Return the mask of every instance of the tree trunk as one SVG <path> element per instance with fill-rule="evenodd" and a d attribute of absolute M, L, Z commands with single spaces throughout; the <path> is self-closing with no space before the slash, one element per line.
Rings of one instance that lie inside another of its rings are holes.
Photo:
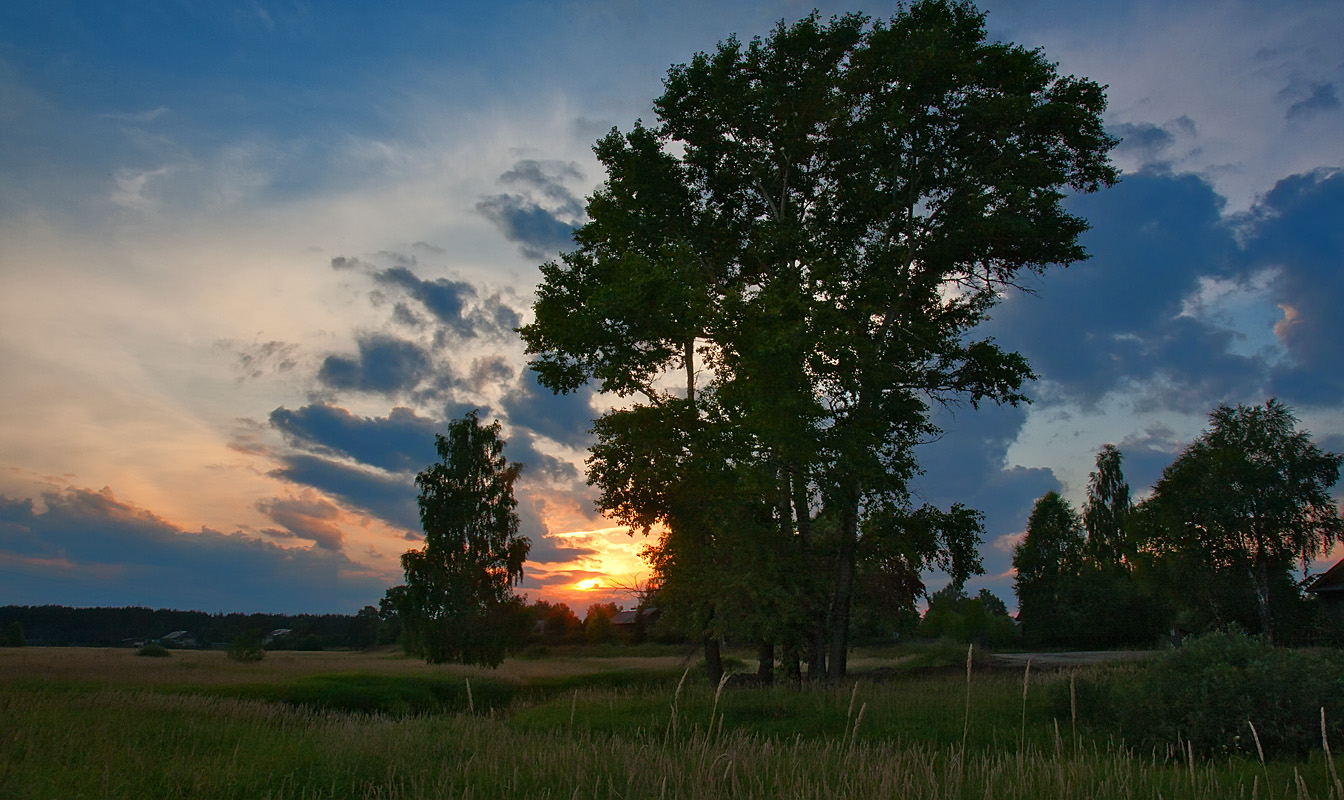
<path fill-rule="evenodd" d="M 1262 628 L 1262 633 L 1268 642 L 1274 643 L 1272 616 L 1269 603 L 1269 579 L 1267 562 L 1261 558 L 1257 564 L 1255 570 L 1250 572 L 1250 577 L 1256 591 L 1258 612 Z"/>
<path fill-rule="evenodd" d="M 783 652 L 781 658 L 781 668 L 786 679 L 791 683 L 797 684 L 802 680 L 800 655 L 797 646 L 791 643 L 783 645 Z"/>
<path fill-rule="evenodd" d="M 836 583 L 828 616 L 830 640 L 828 678 L 835 683 L 845 678 L 847 667 L 848 636 L 855 564 L 859 496 L 855 487 L 848 485 L 841 488 L 841 496 L 843 504 L 839 521 Z"/>
<path fill-rule="evenodd" d="M 811 625 L 806 646 L 808 669 L 807 677 L 810 682 L 820 682 L 826 680 L 826 641 L 827 637 L 826 616 L 824 610 L 818 607 L 809 608 Z M 794 515 L 796 522 L 801 552 L 805 563 L 810 570 L 817 566 L 813 564 L 811 512 L 806 478 L 800 474 L 794 476 L 791 483 Z M 806 594 L 808 605 L 812 605 L 813 600 L 810 590 Z"/>
<path fill-rule="evenodd" d="M 758 652 L 759 662 L 757 674 L 758 681 L 761 686 L 769 686 L 773 684 L 774 670 L 774 658 L 775 648 L 773 642 L 764 641 L 759 644 Z"/>
<path fill-rule="evenodd" d="M 707 674 L 711 685 L 717 686 L 723 675 L 723 670 L 721 657 L 720 642 L 717 636 L 707 634 L 704 640 L 704 648 Z"/>

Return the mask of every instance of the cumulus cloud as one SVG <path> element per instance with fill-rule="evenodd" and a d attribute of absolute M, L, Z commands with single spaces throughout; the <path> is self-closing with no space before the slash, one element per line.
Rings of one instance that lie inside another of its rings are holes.
<path fill-rule="evenodd" d="M 413 531 L 421 529 L 413 477 L 403 474 L 392 474 L 349 465 L 310 454 L 298 453 L 281 456 L 280 461 L 282 465 L 268 473 L 273 477 L 301 486 L 311 487 L 340 500 L 348 506 L 378 518 L 394 526 Z"/>
<path fill-rule="evenodd" d="M 271 498 L 257 501 L 256 507 L 293 536 L 314 542 L 318 547 L 335 552 L 342 551 L 344 544 L 344 534 L 337 523 L 341 516 L 340 509 L 311 491 L 305 491 L 299 497 Z"/>
<path fill-rule="evenodd" d="M 511 425 L 539 433 L 559 443 L 584 450 L 591 441 L 590 431 L 595 414 L 591 408 L 592 389 L 586 386 L 569 395 L 556 395 L 538 383 L 534 372 L 527 370 L 517 388 L 502 399 L 501 403 Z"/>
<path fill-rule="evenodd" d="M 476 206 L 477 211 L 496 225 L 507 239 L 518 244 L 520 251 L 526 258 L 537 260 L 553 256 L 556 252 L 573 247 L 572 233 L 583 217 L 583 203 L 565 184 L 565 180 L 582 180 L 583 174 L 573 162 L 522 160 L 500 176 L 501 184 L 518 190 L 485 197 Z"/>
<path fill-rule="evenodd" d="M 435 459 L 435 434 L 443 430 L 442 425 L 433 419 L 419 416 L 412 409 L 401 407 L 393 408 L 386 417 L 360 417 L 341 407 L 318 403 L 291 410 L 281 407 L 271 412 L 269 418 L 271 426 L 281 432 L 291 445 L 319 454 L 342 456 L 391 472 L 413 472 L 422 469 Z"/>
<path fill-rule="evenodd" d="M 117 499 L 110 490 L 73 489 L 41 495 L 45 510 L 38 510 L 32 499 L 0 498 L 0 603 L 169 607 L 188 609 L 301 613 L 352 612 L 383 594 L 387 581 L 330 548 L 286 548 L 239 533 L 224 533 L 208 529 L 188 533 L 145 509 Z"/>
<path fill-rule="evenodd" d="M 410 391 L 431 375 L 431 363 L 428 353 L 417 343 L 383 334 L 369 334 L 360 337 L 357 343 L 358 353 L 353 356 L 330 355 L 324 360 L 316 377 L 322 384 L 332 389 L 346 389 L 392 395 Z"/>

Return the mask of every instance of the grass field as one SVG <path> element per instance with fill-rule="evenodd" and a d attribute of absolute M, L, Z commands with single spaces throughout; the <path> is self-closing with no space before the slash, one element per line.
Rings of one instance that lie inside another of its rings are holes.
<path fill-rule="evenodd" d="M 1136 753 L 1052 715 L 1048 685 L 1067 676 L 1033 674 L 1025 688 L 1022 673 L 977 671 L 912 669 L 930 655 L 900 651 L 855 655 L 856 670 L 882 670 L 883 677 L 822 689 L 715 689 L 681 670 L 683 659 L 673 650 L 629 656 L 555 652 L 537 659 L 510 659 L 497 671 L 423 664 L 394 653 L 272 653 L 256 664 L 232 663 L 220 652 L 178 651 L 169 658 L 138 658 L 130 650 L 27 648 L 0 650 L 0 798 L 512 798 L 755 797 L 842 798 L 1122 798 L 1344 798 L 1323 751 L 1300 763 L 1206 762 L 1176 755 L 1176 744 L 1162 752 Z"/>

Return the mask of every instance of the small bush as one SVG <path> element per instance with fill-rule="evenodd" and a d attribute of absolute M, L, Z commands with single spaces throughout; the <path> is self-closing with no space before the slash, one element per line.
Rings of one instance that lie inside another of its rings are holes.
<path fill-rule="evenodd" d="M 137 649 L 136 655 L 146 657 L 157 657 L 162 658 L 171 656 L 170 650 L 158 644 L 147 644 Z"/>
<path fill-rule="evenodd" d="M 235 638 L 227 651 L 227 656 L 232 660 L 242 662 L 258 662 L 264 659 L 266 653 L 259 636 L 244 634 Z"/>
<path fill-rule="evenodd" d="M 1221 632 L 1203 635 L 1139 668 L 1119 668 L 1077 681 L 1075 696 L 1081 719 L 1106 726 L 1117 725 L 1130 743 L 1161 747 L 1185 741 L 1204 756 L 1235 755 L 1257 759 L 1256 735 L 1266 758 L 1300 757 L 1321 746 L 1321 713 L 1324 708 L 1329 738 L 1344 742 L 1344 699 L 1338 688 L 1344 685 L 1344 654 L 1333 651 L 1300 651 L 1274 647 L 1258 638 L 1239 633 Z M 1068 683 L 1062 682 L 1056 687 L 1055 709 L 1065 718 L 1069 712 Z M 1255 737 L 1248 722 L 1255 726 Z"/>

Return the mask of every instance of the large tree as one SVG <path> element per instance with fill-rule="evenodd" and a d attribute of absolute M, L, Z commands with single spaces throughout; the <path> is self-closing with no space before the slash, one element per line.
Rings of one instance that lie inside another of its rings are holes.
<path fill-rule="evenodd" d="M 595 149 L 609 176 L 587 207 L 591 221 L 575 234 L 577 248 L 544 267 L 533 323 L 521 329 L 543 384 L 566 392 L 591 379 L 634 404 L 613 413 L 635 418 L 598 424 L 599 446 L 589 477 L 603 490 L 603 508 L 699 542 L 740 536 L 694 506 L 682 513 L 670 502 L 686 469 L 703 465 L 702 476 L 724 475 L 701 452 L 732 452 L 733 484 L 764 488 L 746 504 L 764 500 L 783 541 L 825 578 L 822 597 L 807 591 L 808 658 L 819 675 L 843 677 L 861 531 L 873 513 L 894 521 L 910 513 L 907 482 L 917 469 L 911 447 L 934 434 L 927 408 L 935 402 L 1019 402 L 1030 371 L 1023 358 L 969 333 L 1023 276 L 1086 257 L 1077 240 L 1087 223 L 1062 209 L 1063 190 L 1092 191 L 1117 179 L 1106 155 L 1113 142 L 1102 129 L 1103 89 L 1090 81 L 1060 75 L 1041 52 L 985 40 L 984 17 L 970 3 L 927 0 L 903 9 L 886 22 L 851 14 L 824 22 L 815 14 L 744 45 L 734 37 L 668 72 L 656 127 L 609 134 Z"/>
<path fill-rule="evenodd" d="M 1330 491 L 1338 481 L 1344 456 L 1319 449 L 1307 431 L 1298 430 L 1297 420 L 1289 407 L 1273 398 L 1261 406 L 1220 406 L 1210 414 L 1210 426 L 1164 471 L 1149 502 L 1159 526 L 1154 545 L 1204 569 L 1242 573 L 1253 586 L 1262 633 L 1273 638 L 1272 588 L 1295 562 L 1327 553 L 1336 543 L 1344 542 L 1344 522 Z"/>
<path fill-rule="evenodd" d="M 505 459 L 498 421 L 482 427 L 475 411 L 449 423 L 447 436 L 435 435 L 439 460 L 417 475 L 418 499 L 426 546 L 401 556 L 407 584 L 397 598 L 405 648 L 432 663 L 457 662 L 494 667 L 501 663 L 523 617 L 521 601 L 511 590 L 521 580 L 530 542 L 519 534 L 513 487 L 522 467 Z"/>

